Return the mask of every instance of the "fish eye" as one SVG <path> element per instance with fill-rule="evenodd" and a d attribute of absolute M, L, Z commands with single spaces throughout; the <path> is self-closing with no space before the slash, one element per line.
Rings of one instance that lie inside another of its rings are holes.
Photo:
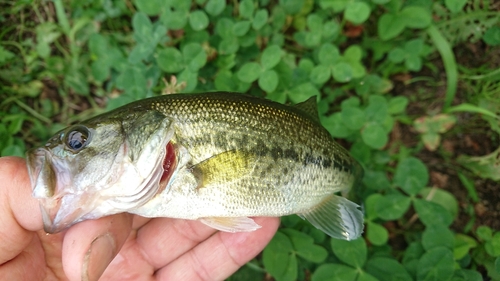
<path fill-rule="evenodd" d="M 90 143 L 90 132 L 88 128 L 84 126 L 78 125 L 76 126 L 71 128 L 65 135 L 65 142 L 66 146 L 72 150 L 72 151 L 77 152 L 84 148 L 84 147 Z"/>

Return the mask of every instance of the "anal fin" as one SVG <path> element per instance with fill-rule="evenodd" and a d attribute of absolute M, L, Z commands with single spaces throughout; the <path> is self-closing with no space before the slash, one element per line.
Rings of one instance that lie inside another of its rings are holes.
<path fill-rule="evenodd" d="M 316 206 L 306 212 L 299 214 L 299 216 L 306 219 L 317 228 L 334 238 L 349 240 L 355 240 L 363 233 L 363 213 L 358 205 L 341 196 L 331 195 Z"/>
<path fill-rule="evenodd" d="M 253 219 L 246 217 L 208 217 L 206 218 L 201 218 L 200 221 L 206 225 L 218 230 L 226 232 L 251 232 L 262 227 L 256 223 Z"/>

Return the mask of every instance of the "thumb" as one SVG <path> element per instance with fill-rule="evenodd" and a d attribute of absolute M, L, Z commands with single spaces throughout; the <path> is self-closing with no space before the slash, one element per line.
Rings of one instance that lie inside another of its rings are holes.
<path fill-rule="evenodd" d="M 21 253 L 32 241 L 32 231 L 43 229 L 41 214 L 38 201 L 31 196 L 31 186 L 28 174 L 25 160 L 18 157 L 2 157 L 0 160 L 0 236 L 3 240 L 0 244 L 0 265 L 12 259 Z"/>

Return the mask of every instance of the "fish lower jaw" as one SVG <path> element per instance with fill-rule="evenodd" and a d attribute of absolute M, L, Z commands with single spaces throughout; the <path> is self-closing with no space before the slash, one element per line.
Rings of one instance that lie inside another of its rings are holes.
<path fill-rule="evenodd" d="M 84 202 L 69 202 L 72 200 L 64 200 L 64 196 L 59 197 L 43 199 L 39 199 L 43 222 L 44 226 L 44 230 L 48 233 L 56 233 L 61 231 L 82 220 L 84 215 L 88 212 L 86 208 L 93 204 L 91 204 Z M 72 206 L 69 209 L 68 206 Z"/>

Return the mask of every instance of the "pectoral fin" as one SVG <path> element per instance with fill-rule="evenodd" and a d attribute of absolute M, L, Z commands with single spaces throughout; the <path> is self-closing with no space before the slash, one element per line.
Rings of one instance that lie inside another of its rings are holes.
<path fill-rule="evenodd" d="M 226 232 L 250 232 L 260 228 L 261 226 L 255 223 L 253 219 L 246 217 L 210 217 L 206 218 L 201 218 L 200 221 L 206 225 L 218 230 Z"/>
<path fill-rule="evenodd" d="M 256 163 L 256 156 L 248 152 L 237 150 L 231 150 L 213 156 L 199 163 L 193 167 L 193 172 L 200 180 L 200 187 L 204 187 L 210 184 L 231 182 L 251 173 Z"/>
<path fill-rule="evenodd" d="M 331 195 L 318 205 L 306 212 L 299 214 L 301 217 L 306 219 L 317 228 L 323 231 L 330 236 L 336 238 L 348 240 L 355 240 L 363 233 L 363 214 L 358 205 L 342 197 L 335 195 Z"/>

